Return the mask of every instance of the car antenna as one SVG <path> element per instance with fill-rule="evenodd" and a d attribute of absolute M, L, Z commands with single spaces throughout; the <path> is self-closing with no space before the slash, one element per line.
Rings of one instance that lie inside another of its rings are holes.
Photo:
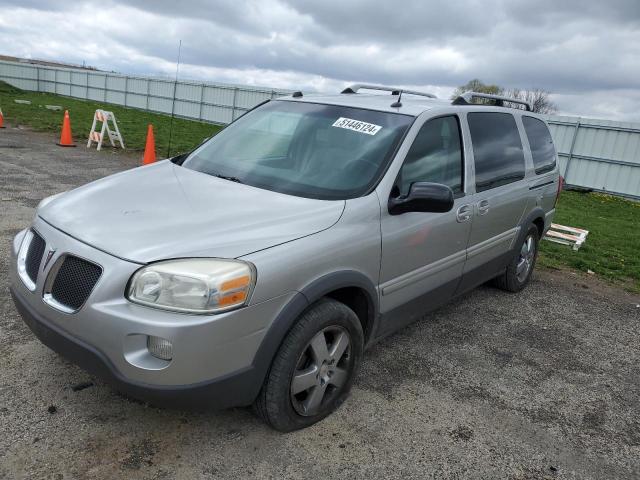
<path fill-rule="evenodd" d="M 391 104 L 390 106 L 394 108 L 397 108 L 402 107 L 401 99 L 403 91 L 404 90 L 398 90 L 398 97 L 397 101 Z"/>
<path fill-rule="evenodd" d="M 177 62 L 176 67 L 176 71 L 174 84 L 172 105 L 170 125 L 168 142 L 167 153 L 167 158 L 171 157 L 170 156 L 173 123 L 175 111 L 175 106 L 177 85 L 179 69 L 181 52 L 181 39 L 179 42 Z"/>

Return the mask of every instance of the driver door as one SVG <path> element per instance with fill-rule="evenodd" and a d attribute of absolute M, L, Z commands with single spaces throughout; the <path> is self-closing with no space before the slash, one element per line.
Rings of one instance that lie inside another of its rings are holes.
<path fill-rule="evenodd" d="M 466 250 L 471 228 L 473 208 L 465 192 L 465 166 L 460 122 L 456 114 L 431 119 L 423 124 L 405 157 L 391 192 L 391 196 L 406 195 L 412 183 L 418 181 L 440 183 L 451 187 L 454 192 L 455 200 L 453 209 L 445 213 L 410 212 L 399 215 L 391 215 L 386 207 L 386 198 L 380 198 L 383 205 L 381 214 L 382 248 L 380 291 L 381 323 L 377 334 L 384 335 L 423 316 L 426 312 L 446 302 L 454 293 L 461 277 L 466 259 Z"/>

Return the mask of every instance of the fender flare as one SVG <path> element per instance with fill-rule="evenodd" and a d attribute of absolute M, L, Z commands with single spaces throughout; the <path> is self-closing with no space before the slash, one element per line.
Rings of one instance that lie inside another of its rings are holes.
<path fill-rule="evenodd" d="M 516 251 L 524 241 L 530 225 L 534 224 L 534 220 L 540 217 L 544 226 L 545 218 L 545 212 L 541 207 L 537 206 L 525 217 L 520 224 L 521 228 L 516 240 L 513 244 L 513 251 Z"/>
<path fill-rule="evenodd" d="M 360 272 L 353 270 L 342 270 L 325 275 L 315 280 L 302 289 L 301 293 L 306 297 L 310 304 L 318 300 L 330 292 L 340 288 L 355 287 L 359 288 L 366 292 L 368 299 L 370 310 L 374 319 L 379 310 L 378 307 L 378 293 L 374 284 L 367 276 Z"/>
<path fill-rule="evenodd" d="M 334 290 L 349 287 L 357 287 L 366 292 L 368 298 L 370 315 L 369 321 L 373 321 L 379 313 L 377 291 L 372 281 L 363 273 L 353 270 L 342 270 L 325 275 L 313 281 L 296 293 L 293 297 L 284 307 L 270 325 L 254 357 L 252 364 L 255 377 L 255 398 L 263 384 L 272 362 L 283 340 L 302 313 L 315 302 Z"/>

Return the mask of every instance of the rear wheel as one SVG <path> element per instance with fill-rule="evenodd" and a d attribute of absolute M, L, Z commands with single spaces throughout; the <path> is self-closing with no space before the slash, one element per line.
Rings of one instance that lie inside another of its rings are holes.
<path fill-rule="evenodd" d="M 529 229 L 525 238 L 513 259 L 508 266 L 504 273 L 494 279 L 494 283 L 497 287 L 510 292 L 518 292 L 525 288 L 529 282 L 536 262 L 538 250 L 539 236 L 538 228 L 533 224 Z"/>
<path fill-rule="evenodd" d="M 306 427 L 319 421 L 339 407 L 347 397 L 362 356 L 364 338 L 359 319 L 353 311 L 343 304 L 332 299 L 322 299 L 305 312 L 285 338 L 274 360 L 254 407 L 258 414 L 272 427 L 281 431 L 291 431 Z"/>

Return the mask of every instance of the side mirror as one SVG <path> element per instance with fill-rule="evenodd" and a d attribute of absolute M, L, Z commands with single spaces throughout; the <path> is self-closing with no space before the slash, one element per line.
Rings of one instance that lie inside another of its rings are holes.
<path fill-rule="evenodd" d="M 413 182 L 407 195 L 389 199 L 388 206 L 389 213 L 392 215 L 398 215 L 409 212 L 426 212 L 441 213 L 450 211 L 453 207 L 454 201 L 454 195 L 452 189 L 446 185 L 426 182 Z"/>

